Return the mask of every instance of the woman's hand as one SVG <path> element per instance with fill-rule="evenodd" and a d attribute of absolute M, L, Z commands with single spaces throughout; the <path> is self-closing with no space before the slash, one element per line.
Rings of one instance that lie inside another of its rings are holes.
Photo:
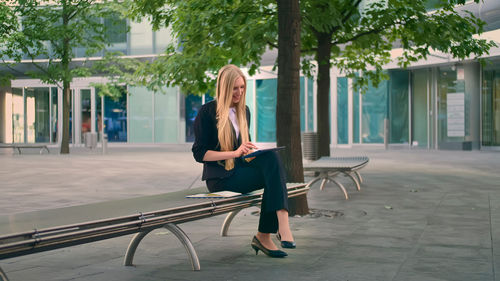
<path fill-rule="evenodd" d="M 256 149 L 258 148 L 254 145 L 254 144 L 250 142 L 246 142 L 246 143 L 241 144 L 239 148 L 233 152 L 235 152 L 235 158 L 240 157 L 247 154 L 248 153 L 252 151 L 250 150 Z"/>

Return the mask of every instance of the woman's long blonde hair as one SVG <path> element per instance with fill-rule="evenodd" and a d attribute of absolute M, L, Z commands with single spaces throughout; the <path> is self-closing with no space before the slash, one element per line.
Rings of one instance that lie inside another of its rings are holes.
<path fill-rule="evenodd" d="M 216 93 L 217 107 L 216 112 L 218 135 L 218 139 L 221 147 L 221 151 L 233 151 L 237 136 L 232 133 L 231 124 L 229 117 L 229 112 L 232 102 L 234 83 L 240 76 L 244 81 L 245 90 L 242 95 L 239 102 L 235 106 L 237 121 L 241 137 L 241 144 L 249 141 L 248 126 L 246 116 L 246 105 L 245 101 L 246 91 L 246 78 L 240 69 L 234 65 L 230 64 L 223 67 L 219 70 L 217 78 Z M 234 168 L 234 159 L 229 159 L 225 161 L 225 169 L 230 170 Z"/>

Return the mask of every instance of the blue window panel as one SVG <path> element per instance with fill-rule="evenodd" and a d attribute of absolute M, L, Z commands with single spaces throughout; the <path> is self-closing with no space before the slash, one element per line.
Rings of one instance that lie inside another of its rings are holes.
<path fill-rule="evenodd" d="M 276 113 L 277 91 L 277 79 L 266 79 L 264 80 L 256 80 L 256 93 L 257 125 L 257 133 L 256 142 L 276 142 Z"/>
<path fill-rule="evenodd" d="M 108 142 L 127 142 L 127 94 L 122 94 L 118 100 L 114 100 L 108 97 L 104 97 L 104 126 L 105 124 L 104 130 L 108 137 Z"/>
<path fill-rule="evenodd" d="M 387 115 L 388 81 L 383 81 L 375 88 L 370 82 L 367 92 L 363 95 L 362 110 L 362 143 L 384 143 L 384 120 Z"/>
<path fill-rule="evenodd" d="M 360 120 L 359 113 L 360 95 L 359 91 L 353 91 L 353 139 L 353 143 L 360 143 Z"/>
<path fill-rule="evenodd" d="M 307 119 L 308 131 L 313 132 L 314 130 L 314 91 L 313 93 L 314 87 L 314 79 L 312 78 L 308 78 L 307 100 L 308 102 L 308 112 Z"/>
<path fill-rule="evenodd" d="M 190 94 L 185 97 L 185 115 L 186 125 L 185 132 L 186 142 L 194 142 L 195 138 L 193 124 L 194 126 L 194 121 L 200 108 L 202 104 L 202 97 L 197 95 L 194 95 Z"/>
<path fill-rule="evenodd" d="M 255 122 L 255 118 L 254 114 L 255 110 L 254 97 L 254 85 L 253 80 L 247 80 L 246 95 L 245 100 L 251 114 L 251 118 L 249 126 L 249 132 L 251 140 L 254 140 L 255 134 L 254 129 L 253 122 Z"/>
<path fill-rule="evenodd" d="M 304 77 L 300 77 L 300 124 L 301 132 L 304 132 L 305 130 L 305 121 L 306 123 L 305 116 L 305 81 Z"/>
<path fill-rule="evenodd" d="M 390 143 L 408 143 L 409 131 L 409 123 L 408 119 L 409 113 L 409 108 L 408 101 L 409 97 L 408 93 L 409 83 L 409 75 L 407 70 L 395 70 L 390 72 L 390 110 L 389 114 L 390 126 Z"/>
<path fill-rule="evenodd" d="M 345 77 L 338 77 L 337 80 L 337 144 L 348 144 L 348 79 Z"/>
<path fill-rule="evenodd" d="M 129 128 L 130 130 L 129 135 L 131 143 L 151 143 L 153 140 L 153 121 L 152 110 L 153 104 L 152 93 L 148 91 L 146 87 L 130 87 L 129 90 L 130 94 L 129 99 L 130 103 L 129 110 Z"/>

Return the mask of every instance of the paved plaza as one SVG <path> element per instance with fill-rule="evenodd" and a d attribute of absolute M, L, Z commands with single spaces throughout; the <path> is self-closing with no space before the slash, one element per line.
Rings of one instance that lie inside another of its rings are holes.
<path fill-rule="evenodd" d="M 500 152 L 468 151 L 437 151 L 398 149 L 385 150 L 381 147 L 354 147 L 350 149 L 334 149 L 331 154 L 342 156 L 367 155 L 371 162 L 360 172 L 365 181 L 358 192 L 348 178 L 340 177 L 349 192 L 350 200 L 345 200 L 340 190 L 332 183 L 327 184 L 325 190 L 320 191 L 318 182 L 308 193 L 308 203 L 312 213 L 303 217 L 291 217 L 291 223 L 298 249 L 287 250 L 289 256 L 283 259 L 271 259 L 260 253 L 256 256 L 249 243 L 257 228 L 257 208 L 250 208 L 240 213 L 232 223 L 228 237 L 218 236 L 224 215 L 184 224 L 180 227 L 189 235 L 200 258 L 201 271 L 193 272 L 184 248 L 172 234 L 165 230 L 156 230 L 141 243 L 132 268 L 121 265 L 131 236 L 123 237 L 0 261 L 0 266 L 12 281 L 67 280 L 83 281 L 100 280 L 112 281 L 125 280 L 151 281 L 156 280 L 327 280 L 343 281 L 378 280 L 384 281 L 493 280 L 500 281 Z M 90 204 L 100 210 L 110 210 L 118 204 L 137 203 L 144 197 L 161 199 L 162 194 L 203 186 L 200 180 L 202 167 L 192 159 L 189 145 L 174 145 L 125 147 L 117 145 L 108 147 L 108 154 L 102 155 L 99 150 L 74 149 L 69 156 L 55 153 L 39 155 L 37 149 L 20 155 L 7 149 L 0 150 L 0 234 L 13 227 L 23 216 L 38 217 L 42 226 L 44 218 L 51 214 L 74 210 L 76 205 Z"/>

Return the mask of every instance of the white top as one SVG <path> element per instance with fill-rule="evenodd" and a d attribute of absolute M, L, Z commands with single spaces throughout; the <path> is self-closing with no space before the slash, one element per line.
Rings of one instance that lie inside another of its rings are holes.
<path fill-rule="evenodd" d="M 236 111 L 234 107 L 230 107 L 229 114 L 229 118 L 231 121 L 236 134 L 236 137 L 238 140 L 239 136 L 239 128 L 236 115 Z"/>

